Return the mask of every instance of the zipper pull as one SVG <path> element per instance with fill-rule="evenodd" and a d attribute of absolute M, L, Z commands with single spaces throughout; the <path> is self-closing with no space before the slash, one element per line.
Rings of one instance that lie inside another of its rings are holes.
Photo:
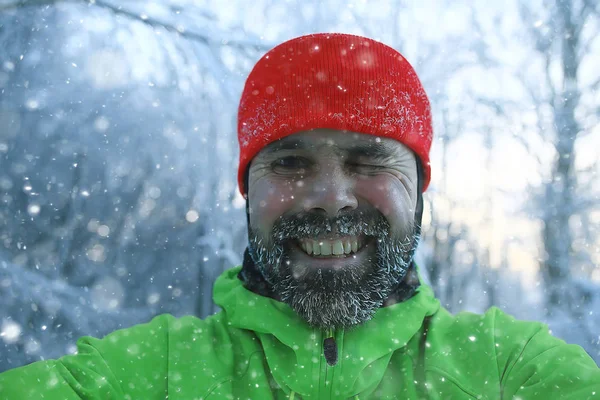
<path fill-rule="evenodd" d="M 324 356 L 328 365 L 331 366 L 336 366 L 338 359 L 338 351 L 337 344 L 334 337 L 332 329 L 330 329 L 327 334 L 329 336 L 324 341 L 323 346 Z"/>

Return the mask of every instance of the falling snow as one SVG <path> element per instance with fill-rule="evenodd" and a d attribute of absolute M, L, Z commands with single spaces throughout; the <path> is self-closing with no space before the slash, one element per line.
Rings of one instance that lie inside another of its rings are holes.
<path fill-rule="evenodd" d="M 276 42 L 307 31 L 363 31 L 401 50 L 416 69 L 431 100 L 435 127 L 432 154 L 433 180 L 425 200 L 424 233 L 417 259 L 443 306 L 454 312 L 465 310 L 481 313 L 494 304 L 522 319 L 542 320 L 550 324 L 553 334 L 584 347 L 594 360 L 600 363 L 600 213 L 598 175 L 597 71 L 598 21 L 575 21 L 582 45 L 580 65 L 565 65 L 579 74 L 561 81 L 563 58 L 556 38 L 570 39 L 545 8 L 532 7 L 526 18 L 511 6 L 504 10 L 489 6 L 465 10 L 439 1 L 391 12 L 392 2 L 379 10 L 362 2 L 305 2 L 300 6 L 263 2 L 202 5 L 186 0 L 144 4 L 127 0 L 100 8 L 94 1 L 65 5 L 46 4 L 23 7 L 21 2 L 2 2 L 0 17 L 0 342 L 0 372 L 36 361 L 76 353 L 75 341 L 84 334 L 99 337 L 118 329 L 149 321 L 153 316 L 165 313 L 205 317 L 218 311 L 212 300 L 212 285 L 221 272 L 241 262 L 247 239 L 245 201 L 237 189 L 237 141 L 235 121 L 240 92 L 251 66 Z M 333 122 L 354 118 L 364 127 L 374 124 L 374 116 L 364 114 L 363 105 L 379 115 L 386 127 L 428 136 L 423 118 L 411 104 L 424 99 L 426 92 L 400 93 L 393 86 L 366 87 L 364 95 L 328 116 Z M 240 127 L 242 147 L 257 137 L 269 142 L 274 132 L 290 128 L 276 119 L 278 112 L 296 107 L 280 87 L 268 84 L 250 92 L 259 103 L 247 123 Z M 332 96 L 350 95 L 350 86 L 329 70 L 314 70 L 314 80 L 330 87 Z M 358 44 L 342 50 L 339 57 L 356 60 L 365 71 L 377 65 L 377 55 Z M 475 330 L 456 338 L 463 348 L 480 345 L 490 338 Z M 307 87 L 304 108 L 319 111 L 324 103 Z M 423 346 L 445 358 L 455 353 L 451 347 L 434 349 L 428 340 Z M 402 347 L 407 341 L 393 334 L 384 343 Z M 147 350 L 139 343 L 125 349 L 133 357 Z M 321 360 L 311 355 L 299 369 L 309 369 Z M 448 384 L 449 379 L 438 377 L 425 385 Z M 448 15 L 473 15 L 464 24 Z M 496 352 L 504 351 L 503 343 L 488 342 Z M 47 381 L 48 386 L 58 385 L 58 377 Z M 296 181 L 297 189 L 306 188 L 303 180 Z"/>

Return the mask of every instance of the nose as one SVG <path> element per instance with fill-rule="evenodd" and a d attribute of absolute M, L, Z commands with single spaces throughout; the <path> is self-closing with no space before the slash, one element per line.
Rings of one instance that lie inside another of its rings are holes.
<path fill-rule="evenodd" d="M 354 179 L 346 174 L 339 168 L 334 167 L 322 170 L 312 179 L 305 184 L 311 185 L 303 202 L 304 211 L 324 213 L 331 217 L 336 217 L 340 212 L 355 210 L 358 206 L 358 200 L 354 193 Z"/>

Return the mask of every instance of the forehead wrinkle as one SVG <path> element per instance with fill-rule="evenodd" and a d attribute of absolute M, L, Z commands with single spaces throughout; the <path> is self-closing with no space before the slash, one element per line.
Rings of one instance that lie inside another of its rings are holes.
<path fill-rule="evenodd" d="M 339 157 L 358 156 L 380 158 L 390 158 L 398 155 L 398 152 L 391 146 L 378 141 L 361 139 L 355 139 L 346 144 L 342 140 L 328 139 L 322 139 L 318 141 L 321 143 L 308 143 L 312 140 L 304 138 L 287 136 L 270 144 L 261 151 L 262 155 L 266 156 L 270 156 L 280 151 L 291 150 L 311 150 L 326 149 Z"/>

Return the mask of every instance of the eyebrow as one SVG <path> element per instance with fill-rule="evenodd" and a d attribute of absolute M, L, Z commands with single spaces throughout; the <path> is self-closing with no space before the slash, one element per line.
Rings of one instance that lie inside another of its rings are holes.
<path fill-rule="evenodd" d="M 373 143 L 362 143 L 344 148 L 336 147 L 335 151 L 339 154 L 347 155 L 351 157 L 366 157 L 376 159 L 382 159 L 392 157 L 395 152 L 388 146 L 379 142 L 375 142 Z M 293 138 L 285 139 L 287 140 L 280 140 L 272 143 L 263 150 L 265 155 L 272 155 L 280 151 L 291 150 L 312 150 L 315 146 L 308 146 L 305 141 Z"/>
<path fill-rule="evenodd" d="M 268 145 L 263 151 L 265 155 L 270 155 L 277 152 L 285 150 L 290 150 L 307 149 L 305 142 L 301 140 L 292 138 L 288 139 L 283 140 L 279 140 Z"/>

